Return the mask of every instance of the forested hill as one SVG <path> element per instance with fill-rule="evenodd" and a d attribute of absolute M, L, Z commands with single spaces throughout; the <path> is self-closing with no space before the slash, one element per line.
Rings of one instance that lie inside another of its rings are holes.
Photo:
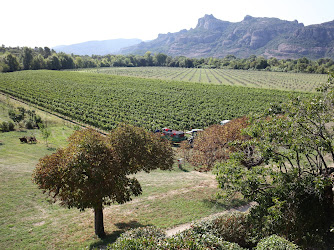
<path fill-rule="evenodd" d="M 305 57 L 312 59 L 317 59 L 327 57 L 334 59 L 334 21 L 320 24 L 305 26 L 297 21 L 287 21 L 276 18 L 260 18 L 247 16 L 240 22 L 234 23 L 217 19 L 212 15 L 206 15 L 199 19 L 197 26 L 193 29 L 180 31 L 175 33 L 159 34 L 158 38 L 149 42 L 144 42 L 121 50 L 121 53 L 128 54 L 144 54 L 147 50 L 155 53 L 160 52 L 172 56 L 182 56 L 199 58 L 202 57 L 224 57 L 230 54 L 240 58 L 245 58 L 254 55 L 268 57 L 275 57 L 279 59 L 294 59 Z"/>

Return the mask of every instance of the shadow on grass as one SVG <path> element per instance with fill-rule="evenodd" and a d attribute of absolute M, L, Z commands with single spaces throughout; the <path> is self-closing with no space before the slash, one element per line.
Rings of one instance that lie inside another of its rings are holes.
<path fill-rule="evenodd" d="M 128 230 L 141 227 L 149 226 L 151 225 L 144 225 L 136 221 L 129 221 L 131 222 L 123 223 L 116 223 L 115 226 L 117 226 L 119 230 L 114 231 L 110 234 L 107 233 L 105 237 L 96 242 L 91 244 L 89 248 L 90 249 L 105 249 L 108 244 L 110 244 L 114 243 L 119 236 L 124 232 Z"/>
<path fill-rule="evenodd" d="M 203 203 L 212 208 L 223 209 L 227 210 L 233 208 L 237 208 L 245 205 L 249 203 L 244 200 L 235 198 L 237 199 L 227 200 L 223 200 L 205 199 L 204 198 Z"/>
<path fill-rule="evenodd" d="M 185 168 L 181 165 L 181 166 L 178 167 L 181 171 L 186 172 L 191 172 Z"/>
<path fill-rule="evenodd" d="M 50 151 L 55 151 L 58 150 L 54 147 L 47 147 L 47 150 Z"/>

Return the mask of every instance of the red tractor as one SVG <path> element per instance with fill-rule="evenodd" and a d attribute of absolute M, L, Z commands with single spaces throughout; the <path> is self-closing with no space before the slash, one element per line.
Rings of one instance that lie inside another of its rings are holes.
<path fill-rule="evenodd" d="M 188 139 L 187 138 L 184 134 L 184 132 L 180 131 L 173 130 L 168 128 L 163 128 L 161 132 L 162 134 L 162 137 L 167 139 L 173 143 L 178 143 L 183 141 Z M 158 131 L 156 132 L 160 132 L 161 131 Z"/>

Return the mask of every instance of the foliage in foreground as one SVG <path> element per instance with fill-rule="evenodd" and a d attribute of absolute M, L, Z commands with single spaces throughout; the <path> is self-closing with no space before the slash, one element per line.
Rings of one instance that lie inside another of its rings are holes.
<path fill-rule="evenodd" d="M 108 136 L 104 136 L 92 129 L 87 129 L 75 132 L 69 139 L 69 144 L 66 148 L 57 150 L 57 152 L 40 159 L 38 164 L 33 174 L 33 179 L 35 183 L 55 201 L 59 200 L 61 204 L 69 208 L 75 207 L 81 210 L 88 208 L 93 208 L 95 215 L 95 232 L 100 238 L 105 236 L 103 221 L 103 206 L 109 205 L 116 202 L 121 204 L 131 200 L 131 196 L 139 196 L 142 192 L 141 185 L 135 177 L 128 177 L 140 171 L 148 172 L 158 168 L 165 170 L 171 169 L 173 162 L 173 152 L 168 142 L 153 134 L 148 132 L 143 129 L 128 125 L 122 125 L 112 131 Z"/>
<path fill-rule="evenodd" d="M 242 193 L 247 200 L 257 201 L 258 205 L 250 211 L 249 219 L 253 226 L 254 234 L 258 239 L 274 234 L 282 236 L 304 247 L 328 247 L 333 246 L 334 235 L 331 229 L 334 223 L 333 177 L 334 147 L 333 142 L 334 136 L 333 129 L 334 83 L 332 75 L 327 83 L 321 87 L 321 96 L 307 100 L 299 98 L 294 98 L 288 103 L 278 106 L 273 106 L 261 116 L 254 119 L 252 125 L 245 131 L 253 140 L 235 142 L 234 146 L 239 149 L 227 162 L 217 165 L 217 177 L 220 187 L 226 191 L 228 196 L 236 192 Z M 262 165 L 246 167 L 241 163 L 248 159 L 249 155 L 244 152 L 244 148 L 249 146 L 256 151 L 266 165 Z"/>

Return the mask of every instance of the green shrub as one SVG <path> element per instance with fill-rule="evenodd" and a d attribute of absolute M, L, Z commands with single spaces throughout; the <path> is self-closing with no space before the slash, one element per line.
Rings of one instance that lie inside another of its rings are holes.
<path fill-rule="evenodd" d="M 255 249 L 258 250 L 272 250 L 270 249 L 277 250 L 290 250 L 299 249 L 299 247 L 291 242 L 279 236 L 275 235 L 271 235 L 271 236 L 265 238 L 261 240 L 258 244 Z"/>
<path fill-rule="evenodd" d="M 204 249 L 220 249 L 239 250 L 243 249 L 238 244 L 225 241 L 223 239 L 216 236 L 210 233 L 198 233 L 191 229 L 190 229 L 171 237 L 166 239 L 161 245 L 161 249 L 200 249 L 198 250 Z"/>
<path fill-rule="evenodd" d="M 129 230 L 124 233 L 119 237 L 122 238 L 131 239 L 146 238 L 151 238 L 162 239 L 166 237 L 166 235 L 164 231 L 153 226 L 148 226 L 146 227 L 140 227 L 135 229 Z"/>
<path fill-rule="evenodd" d="M 29 120 L 28 120 L 26 121 L 25 122 L 25 128 L 28 129 L 33 129 L 34 127 L 34 125 L 33 121 Z"/>
<path fill-rule="evenodd" d="M 107 249 L 114 250 L 140 250 L 144 249 L 151 250 L 157 249 L 157 241 L 155 238 L 151 238 L 147 239 L 143 237 L 142 238 L 132 239 L 124 238 L 120 238 L 113 244 L 108 246 Z"/>
<path fill-rule="evenodd" d="M 9 121 L 10 122 L 6 122 L 8 123 L 8 127 L 9 131 L 14 131 L 14 128 L 15 126 L 13 122 Z"/>
<path fill-rule="evenodd" d="M 217 235 L 217 231 L 215 230 L 214 223 L 215 220 L 221 216 L 214 216 L 214 217 L 196 222 L 191 225 L 191 230 L 197 233 L 198 234 L 203 234 L 210 233 L 216 235 Z"/>
<path fill-rule="evenodd" d="M 130 250 L 149 249 L 156 249 L 159 240 L 165 238 L 165 232 L 157 228 L 152 226 L 147 226 L 149 227 L 143 227 L 134 229 L 127 231 L 120 236 L 116 241 L 114 244 L 108 246 L 108 249 L 115 249 Z"/>
<path fill-rule="evenodd" d="M 118 238 L 114 244 L 108 246 L 108 249 L 136 250 L 143 249 L 148 250 L 159 249 L 163 250 L 172 249 L 222 249 L 239 250 L 243 248 L 234 243 L 227 242 L 220 238 L 212 234 L 208 233 L 199 233 L 191 229 L 185 231 L 169 238 L 166 237 L 164 232 L 154 227 L 146 227 L 144 228 L 140 228 L 128 231 L 124 233 Z"/>
<path fill-rule="evenodd" d="M 13 122 L 9 121 L 10 122 L 2 121 L 4 122 L 0 123 L 0 130 L 1 132 L 5 132 L 14 131 L 14 126 Z"/>
<path fill-rule="evenodd" d="M 10 118 L 11 119 L 16 123 L 17 123 L 21 122 L 24 118 L 24 113 L 22 109 L 20 110 L 16 109 L 12 109 L 8 111 L 8 115 Z"/>
<path fill-rule="evenodd" d="M 9 132 L 8 123 L 4 121 L 5 122 L 0 123 L 0 130 L 3 132 Z"/>
<path fill-rule="evenodd" d="M 37 114 L 34 118 L 35 120 L 35 124 L 42 123 L 42 118 L 38 115 Z"/>
<path fill-rule="evenodd" d="M 243 213 L 237 212 L 238 213 L 226 214 L 214 217 L 212 219 L 206 220 L 196 223 L 192 225 L 192 230 L 197 233 L 200 234 L 210 233 L 226 241 L 230 242 L 234 242 L 243 247 L 252 247 L 256 245 L 252 242 L 251 231 L 251 226 L 247 219 L 247 215 Z"/>
<path fill-rule="evenodd" d="M 234 242 L 244 247 L 250 247 L 254 246 L 251 240 L 251 226 L 247 219 L 247 215 L 243 213 L 237 212 L 239 213 L 226 214 L 228 215 L 217 217 L 213 222 L 213 228 L 217 235 L 225 240 L 230 242 Z"/>

